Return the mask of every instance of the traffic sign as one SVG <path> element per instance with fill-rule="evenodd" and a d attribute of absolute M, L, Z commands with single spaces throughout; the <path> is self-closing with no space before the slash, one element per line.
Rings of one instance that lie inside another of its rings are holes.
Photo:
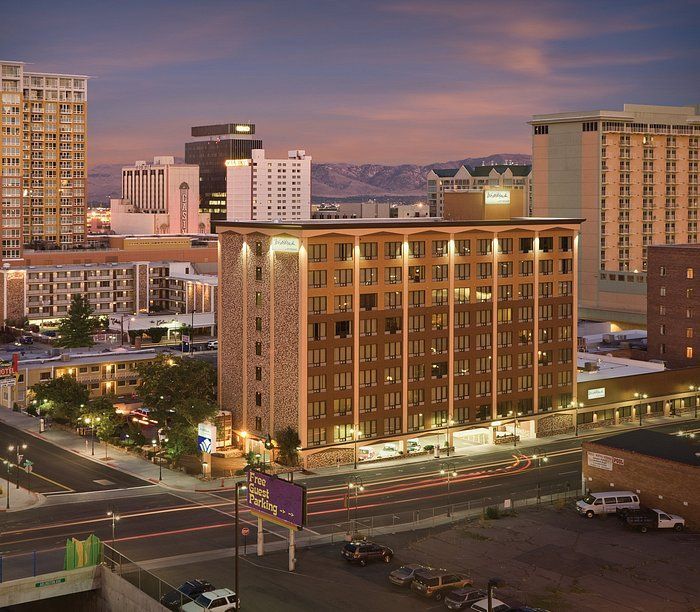
<path fill-rule="evenodd" d="M 241 530 L 241 534 L 244 536 L 248 536 L 250 533 L 250 529 L 246 527 L 243 527 Z"/>

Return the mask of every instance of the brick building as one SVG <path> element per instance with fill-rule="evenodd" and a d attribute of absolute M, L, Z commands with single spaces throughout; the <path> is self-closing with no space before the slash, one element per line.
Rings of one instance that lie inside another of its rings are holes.
<path fill-rule="evenodd" d="M 414 452 L 428 445 L 491 443 L 512 435 L 537 436 L 538 419 L 569 409 L 575 393 L 576 361 L 576 257 L 579 219 L 436 220 L 427 219 L 310 221 L 293 224 L 262 222 L 226 222 L 220 224 L 220 372 L 241 372 L 240 376 L 219 376 L 221 408 L 233 410 L 237 430 L 249 443 L 290 424 L 299 430 L 303 454 L 310 465 L 383 457 L 388 453 Z"/>
<path fill-rule="evenodd" d="M 630 431 L 594 441 L 583 442 L 583 472 L 584 488 L 594 492 L 614 490 L 631 490 L 638 494 L 643 505 L 661 509 L 684 517 L 689 528 L 697 529 L 700 525 L 700 445 L 693 439 L 686 436 L 670 435 L 647 429 Z"/>
<path fill-rule="evenodd" d="M 648 248 L 647 301 L 648 355 L 652 358 L 663 360 L 671 367 L 686 367 L 692 365 L 700 365 L 700 263 L 700 244 L 687 244 L 683 245 L 656 245 Z"/>

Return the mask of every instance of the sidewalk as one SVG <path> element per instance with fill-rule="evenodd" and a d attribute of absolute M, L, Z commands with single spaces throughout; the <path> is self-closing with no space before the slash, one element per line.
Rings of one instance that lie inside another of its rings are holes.
<path fill-rule="evenodd" d="M 7 512 L 14 512 L 24 510 L 38 506 L 42 504 L 46 501 L 46 497 L 40 494 L 31 492 L 21 486 L 18 490 L 13 482 L 9 483 L 9 510 L 7 506 L 8 483 L 5 479 L 0 482 L 0 513 Z"/>

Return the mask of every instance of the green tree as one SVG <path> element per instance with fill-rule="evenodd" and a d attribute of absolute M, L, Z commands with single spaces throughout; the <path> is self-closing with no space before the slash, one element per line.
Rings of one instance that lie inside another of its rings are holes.
<path fill-rule="evenodd" d="M 278 454 L 277 461 L 282 464 L 290 466 L 298 464 L 298 447 L 302 444 L 297 431 L 292 425 L 276 432 L 276 440 L 278 448 Z"/>
<path fill-rule="evenodd" d="M 94 311 L 87 297 L 81 294 L 75 294 L 72 298 L 71 303 L 68 309 L 67 317 L 61 319 L 58 329 L 58 337 L 56 345 L 69 348 L 92 346 L 94 343 L 92 336 L 95 329 L 99 324 L 99 318 L 94 316 Z"/>
<path fill-rule="evenodd" d="M 148 335 L 153 343 L 159 343 L 166 334 L 167 330 L 165 328 L 155 327 L 147 330 Z"/>
<path fill-rule="evenodd" d="M 106 396 L 102 396 L 90 401 L 83 408 L 81 412 L 81 417 L 85 423 L 86 418 L 90 420 L 90 423 L 95 423 L 97 437 L 102 440 L 107 440 L 113 438 L 116 434 L 118 428 L 123 422 L 123 418 L 116 413 L 114 406 L 116 398 L 113 394 Z"/>
<path fill-rule="evenodd" d="M 31 387 L 37 407 L 42 414 L 50 413 L 57 420 L 73 424 L 78 424 L 82 412 L 89 401 L 89 390 L 85 385 L 80 383 L 70 376 L 65 375 L 60 377 L 36 384 Z"/>
<path fill-rule="evenodd" d="M 167 455 L 175 462 L 183 455 L 188 454 L 194 455 L 198 452 L 197 443 L 197 432 L 196 428 L 184 422 L 175 422 L 167 432 L 167 442 L 165 442 L 165 450 Z"/>

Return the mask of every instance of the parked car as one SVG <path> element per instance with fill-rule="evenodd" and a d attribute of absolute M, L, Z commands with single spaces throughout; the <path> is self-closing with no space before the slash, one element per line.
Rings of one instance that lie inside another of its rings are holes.
<path fill-rule="evenodd" d="M 192 600 L 196 599 L 202 593 L 215 590 L 215 588 L 212 584 L 205 580 L 199 579 L 194 579 L 183 583 L 174 590 L 170 591 L 161 597 L 160 603 L 171 610 L 178 610 L 183 601 L 183 595 Z"/>
<path fill-rule="evenodd" d="M 614 513 L 619 510 L 630 509 L 639 509 L 640 505 L 639 498 L 636 494 L 630 491 L 612 491 L 608 492 L 590 493 L 576 503 L 576 508 L 579 514 L 591 519 L 596 515 Z"/>
<path fill-rule="evenodd" d="M 386 546 L 364 540 L 348 542 L 344 545 L 341 554 L 349 563 L 357 563 L 362 566 L 366 566 L 368 562 L 377 561 L 382 561 L 388 564 L 394 556 L 393 550 Z"/>
<path fill-rule="evenodd" d="M 392 584 L 403 587 L 409 587 L 414 577 L 415 571 L 419 570 L 432 569 L 427 566 L 419 564 L 408 564 L 392 571 L 389 575 L 389 580 Z"/>
<path fill-rule="evenodd" d="M 638 510 L 630 510 L 625 513 L 625 521 L 628 526 L 635 528 L 644 533 L 651 529 L 673 529 L 677 531 L 682 531 L 685 526 L 685 519 L 677 515 L 670 514 L 658 509 L 641 508 Z"/>
<path fill-rule="evenodd" d="M 491 608 L 493 612 L 511 612 L 511 607 L 505 603 L 500 600 L 493 598 L 492 601 L 492 608 Z M 475 603 L 474 603 L 470 609 L 477 612 L 489 612 L 488 599 L 489 598 L 485 598 Z"/>
<path fill-rule="evenodd" d="M 46 337 L 50 338 L 54 338 L 57 337 L 57 333 L 56 331 L 48 330 L 41 333 Z"/>
<path fill-rule="evenodd" d="M 21 336 L 19 339 L 19 343 L 23 345 L 31 345 L 35 342 L 31 336 Z"/>
<path fill-rule="evenodd" d="M 481 589 L 463 588 L 451 592 L 446 595 L 444 601 L 446 607 L 451 610 L 467 610 L 475 603 L 487 597 L 487 592 Z"/>
<path fill-rule="evenodd" d="M 206 346 L 207 350 L 218 350 L 218 340 L 214 340 L 207 342 Z"/>
<path fill-rule="evenodd" d="M 433 599 L 440 602 L 448 592 L 472 585 L 472 580 L 466 576 L 440 569 L 416 570 L 414 578 L 411 584 L 411 589 L 416 593 L 422 596 Z"/>
<path fill-rule="evenodd" d="M 238 609 L 240 601 L 233 590 L 226 588 L 201 593 L 194 601 L 192 601 L 180 607 L 181 612 L 201 612 L 203 609 L 212 612 L 225 612 Z"/>

